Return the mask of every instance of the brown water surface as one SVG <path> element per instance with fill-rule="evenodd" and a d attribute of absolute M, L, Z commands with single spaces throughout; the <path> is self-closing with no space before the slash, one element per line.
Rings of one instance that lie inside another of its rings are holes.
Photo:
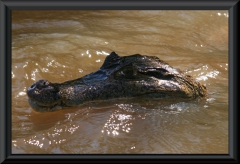
<path fill-rule="evenodd" d="M 182 154 L 203 153 L 228 153 L 228 11 L 156 11 L 83 11 L 19 11 L 12 11 L 12 153 L 29 153 L 40 154 L 45 153 L 49 154 L 58 153 L 76 154 L 91 153 L 148 153 L 167 154 L 178 153 Z M 135 99 L 113 100 L 94 102 L 77 107 L 53 112 L 39 113 L 32 110 L 27 101 L 26 89 L 34 82 L 40 79 L 47 79 L 52 82 L 62 82 L 78 78 L 95 71 L 100 68 L 106 56 L 113 51 L 122 56 L 137 54 L 156 56 L 167 62 L 172 66 L 178 68 L 202 82 L 208 89 L 209 97 L 204 101 L 167 100 L 143 100 L 139 101 Z"/>

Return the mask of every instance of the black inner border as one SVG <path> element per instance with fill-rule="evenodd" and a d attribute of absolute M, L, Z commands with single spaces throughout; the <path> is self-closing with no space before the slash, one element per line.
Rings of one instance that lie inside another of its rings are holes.
<path fill-rule="evenodd" d="M 47 0 L 0 0 L 0 135 L 0 162 L 7 163 L 15 162 L 16 163 L 50 162 L 63 163 L 91 161 L 98 162 L 102 161 L 109 162 L 116 162 L 133 161 L 141 163 L 144 162 L 182 162 L 187 163 L 200 162 L 223 163 L 229 162 L 236 163 L 238 162 L 238 140 L 237 115 L 238 111 L 237 104 L 237 86 L 238 82 L 237 75 L 237 60 L 239 53 L 237 44 L 238 40 L 238 31 L 239 27 L 238 22 L 239 4 L 239 0 L 159 0 L 141 1 L 97 0 Z M 12 142 L 11 135 L 11 10 L 75 10 L 78 9 L 82 9 L 86 10 L 90 9 L 107 10 L 229 10 L 229 154 L 197 154 L 181 155 L 169 154 L 161 155 L 163 154 L 117 155 L 115 154 L 103 155 L 98 154 L 86 155 L 16 155 L 11 153 L 11 146 Z"/>

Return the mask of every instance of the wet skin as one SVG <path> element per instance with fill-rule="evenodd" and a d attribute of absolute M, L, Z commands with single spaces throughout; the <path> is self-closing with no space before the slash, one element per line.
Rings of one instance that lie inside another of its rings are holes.
<path fill-rule="evenodd" d="M 111 99 L 116 98 L 127 98 L 141 96 L 139 97 L 162 98 L 189 98 L 187 99 L 204 98 L 207 96 L 207 91 L 205 86 L 195 80 L 190 76 L 185 74 L 178 69 L 174 69 L 168 64 L 154 56 L 146 56 L 138 54 L 127 56 L 118 56 L 114 51 L 111 54 L 107 56 L 101 68 L 97 71 L 77 79 L 68 81 L 61 83 L 52 83 L 46 80 L 39 80 L 30 86 L 27 91 L 30 106 L 35 110 L 41 112 L 58 110 L 67 107 L 74 107 L 90 101 Z"/>

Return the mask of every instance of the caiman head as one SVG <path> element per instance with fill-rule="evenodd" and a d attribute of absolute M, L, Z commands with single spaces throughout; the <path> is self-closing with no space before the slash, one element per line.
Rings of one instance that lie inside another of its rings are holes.
<path fill-rule="evenodd" d="M 101 68 L 97 71 L 75 80 L 67 81 L 63 83 L 51 83 L 46 80 L 40 80 L 28 88 L 27 93 L 29 99 L 29 103 L 36 111 L 50 111 L 58 109 L 61 107 L 75 106 L 88 101 L 101 100 L 113 98 L 129 97 L 133 97 L 146 95 L 150 97 L 159 97 L 170 98 L 174 97 L 179 98 L 189 98 L 191 99 L 199 97 L 203 98 L 207 96 L 207 92 L 206 87 L 199 82 L 195 80 L 190 76 L 185 74 L 181 71 L 172 67 L 165 62 L 154 56 L 146 56 L 138 54 L 127 56 L 118 56 L 114 51 L 111 54 L 107 56 Z"/>

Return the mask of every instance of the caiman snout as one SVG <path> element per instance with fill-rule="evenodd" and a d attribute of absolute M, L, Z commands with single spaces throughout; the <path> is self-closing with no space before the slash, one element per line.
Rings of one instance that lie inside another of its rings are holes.
<path fill-rule="evenodd" d="M 53 84 L 46 80 L 39 80 L 30 86 L 27 91 L 27 94 L 30 99 L 40 106 L 53 106 L 57 104 L 60 100 L 60 95 L 58 94 L 59 90 L 57 86 L 54 84 Z"/>

